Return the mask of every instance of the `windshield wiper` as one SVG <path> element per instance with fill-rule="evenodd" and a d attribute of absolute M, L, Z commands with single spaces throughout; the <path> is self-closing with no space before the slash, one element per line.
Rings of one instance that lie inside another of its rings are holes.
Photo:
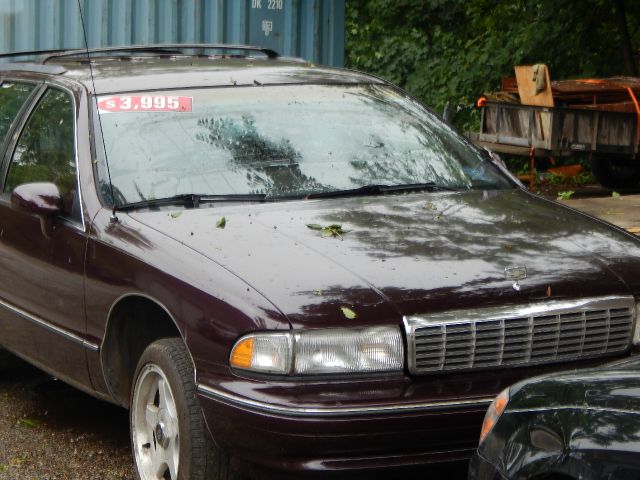
<path fill-rule="evenodd" d="M 118 205 L 114 207 L 114 211 L 127 211 L 148 208 L 156 208 L 164 206 L 183 206 L 187 208 L 198 208 L 200 204 L 204 203 L 221 202 L 261 202 L 267 199 L 266 194 L 234 194 L 216 195 L 194 194 L 186 194 L 169 197 L 156 199 L 150 199 Z"/>
<path fill-rule="evenodd" d="M 322 198 L 330 198 L 348 196 L 371 195 L 404 192 L 431 191 L 443 191 L 441 190 L 451 191 L 455 189 L 439 185 L 432 182 L 427 183 L 419 183 L 392 185 L 376 184 L 366 185 L 358 188 L 314 193 L 308 194 L 305 198 L 309 199 Z"/>

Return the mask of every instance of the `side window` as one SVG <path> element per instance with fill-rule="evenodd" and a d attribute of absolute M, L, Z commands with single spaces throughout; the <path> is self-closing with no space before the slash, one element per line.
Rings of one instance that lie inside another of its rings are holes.
<path fill-rule="evenodd" d="M 71 97 L 65 92 L 50 87 L 41 99 L 28 120 L 21 134 L 12 157 L 4 190 L 9 193 L 18 185 L 31 182 L 50 182 L 56 184 L 63 198 L 63 216 L 80 222 L 79 196 L 77 190 L 74 140 L 73 105 Z"/>
<path fill-rule="evenodd" d="M 34 89 L 34 85 L 9 82 L 0 82 L 0 145 L 2 145 L 13 122 L 20 109 Z"/>

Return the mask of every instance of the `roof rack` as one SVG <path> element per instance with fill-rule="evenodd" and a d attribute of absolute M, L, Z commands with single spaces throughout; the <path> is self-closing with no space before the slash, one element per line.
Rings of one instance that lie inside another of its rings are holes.
<path fill-rule="evenodd" d="M 270 59 L 275 59 L 281 56 L 278 53 L 271 49 L 256 46 L 238 45 L 214 44 L 153 44 L 151 45 L 141 45 L 125 46 L 103 47 L 87 49 L 65 50 L 54 50 L 34 52 L 7 54 L 7 56 L 29 55 L 40 54 L 39 62 L 44 64 L 53 59 L 67 57 L 72 57 L 81 55 L 85 56 L 94 53 L 124 53 L 128 52 L 151 53 L 170 55 L 186 55 L 182 50 L 199 50 L 198 56 L 203 56 L 207 50 L 238 50 L 248 52 L 258 52 Z"/>
<path fill-rule="evenodd" d="M 66 51 L 68 51 L 64 49 L 48 49 L 44 50 L 37 50 L 16 52 L 6 53 L 0 53 L 0 58 L 9 58 L 25 56 L 39 56 L 49 54 L 53 54 Z"/>

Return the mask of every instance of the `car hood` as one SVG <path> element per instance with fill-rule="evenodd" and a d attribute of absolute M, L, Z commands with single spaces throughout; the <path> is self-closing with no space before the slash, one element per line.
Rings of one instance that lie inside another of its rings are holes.
<path fill-rule="evenodd" d="M 132 218 L 194 250 L 238 276 L 277 306 L 294 327 L 353 325 L 400 322 L 402 315 L 570 298 L 629 293 L 629 287 L 612 266 L 619 264 L 629 271 L 629 262 L 635 262 L 640 272 L 640 249 L 633 238 L 605 224 L 520 190 L 441 192 L 265 203 L 204 205 L 197 209 L 133 212 Z M 505 267 L 525 266 L 528 274 L 514 289 L 513 281 L 505 279 Z M 308 227 L 310 223 L 324 226 L 339 224 L 345 233 L 336 237 Z M 224 229 L 216 225 L 223 216 L 226 221 Z"/>
<path fill-rule="evenodd" d="M 573 409 L 621 411 L 636 412 L 640 415 L 640 360 L 635 359 L 621 364 L 611 365 L 590 369 L 578 370 L 533 378 L 514 385 L 511 390 L 511 397 L 508 405 L 510 410 L 533 410 L 542 408 L 546 410 L 561 409 Z"/>

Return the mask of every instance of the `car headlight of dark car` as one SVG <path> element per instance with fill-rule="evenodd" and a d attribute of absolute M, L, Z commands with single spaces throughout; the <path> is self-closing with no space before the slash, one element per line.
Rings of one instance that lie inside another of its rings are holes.
<path fill-rule="evenodd" d="M 233 368 L 260 373 L 291 375 L 335 374 L 386 372 L 401 371 L 404 366 L 404 347 L 400 329 L 396 327 L 372 327 L 368 328 L 340 328 L 297 330 L 285 333 L 277 332 L 258 332 L 243 336 L 235 343 L 230 356 L 230 364 Z"/>

